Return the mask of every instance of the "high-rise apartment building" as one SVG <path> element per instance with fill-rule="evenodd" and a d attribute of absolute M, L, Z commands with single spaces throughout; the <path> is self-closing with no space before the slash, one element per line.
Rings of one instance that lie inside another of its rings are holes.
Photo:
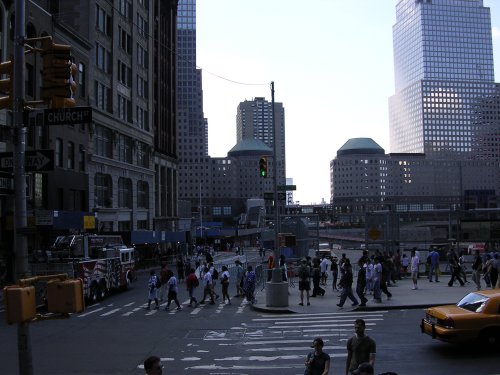
<path fill-rule="evenodd" d="M 211 166 L 208 154 L 208 123 L 203 114 L 202 71 L 196 68 L 196 0 L 180 0 L 178 4 L 177 25 L 177 115 L 179 174 L 179 199 L 191 202 L 193 209 L 193 215 L 197 217 L 200 197 L 204 200 L 203 206 L 206 211 L 210 205 L 211 177 Z"/>
<path fill-rule="evenodd" d="M 237 143 L 244 139 L 257 139 L 261 141 L 273 150 L 273 145 L 274 141 L 273 134 L 273 118 L 272 103 L 261 97 L 257 97 L 250 101 L 246 100 L 238 105 L 236 122 L 237 126 Z M 284 185 L 286 176 L 285 141 L 285 111 L 282 103 L 274 103 L 276 145 L 276 158 L 279 184 Z"/>
<path fill-rule="evenodd" d="M 494 78 L 492 37 L 490 9 L 483 6 L 483 0 L 400 0 L 396 8 L 397 16 L 393 31 L 395 78 L 395 95 L 390 98 L 390 143 L 392 152 L 401 153 L 424 153 L 431 158 L 467 159 L 474 155 L 475 138 L 480 131 L 483 122 L 475 121 L 474 110 L 480 100 L 493 95 L 496 89 Z"/>

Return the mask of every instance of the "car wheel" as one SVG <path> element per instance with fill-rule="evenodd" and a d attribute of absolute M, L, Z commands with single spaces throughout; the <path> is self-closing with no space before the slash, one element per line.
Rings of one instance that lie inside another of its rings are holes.
<path fill-rule="evenodd" d="M 482 344 L 489 346 L 495 346 L 500 344 L 500 329 L 490 328 L 483 331 L 480 336 L 480 340 Z"/>

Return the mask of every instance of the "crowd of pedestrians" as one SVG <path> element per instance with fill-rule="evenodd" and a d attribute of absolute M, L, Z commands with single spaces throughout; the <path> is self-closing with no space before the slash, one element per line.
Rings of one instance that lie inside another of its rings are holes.
<path fill-rule="evenodd" d="M 196 307 L 200 304 L 205 304 L 207 300 L 212 305 L 219 297 L 217 290 L 217 282 L 220 281 L 220 289 L 223 303 L 231 306 L 231 298 L 229 294 L 229 286 L 233 276 L 237 293 L 235 297 L 245 297 L 248 303 L 255 303 L 256 273 L 250 265 L 244 270 L 241 260 L 236 260 L 234 266 L 234 273 L 232 277 L 227 266 L 222 266 L 219 272 L 214 265 L 212 251 L 199 248 L 193 259 L 195 269 L 191 265 L 191 261 L 179 256 L 176 261 L 177 278 L 165 263 L 162 267 L 158 276 L 155 271 L 151 270 L 147 285 L 148 289 L 148 300 L 146 309 L 150 310 L 153 300 L 157 310 L 160 306 L 159 302 L 166 299 L 167 303 L 165 309 L 169 310 L 172 302 L 174 302 L 178 311 L 182 309 L 177 297 L 179 286 L 184 284 L 189 294 L 189 307 Z M 197 288 L 202 285 L 202 297 L 199 302 L 195 295 Z"/>
<path fill-rule="evenodd" d="M 327 261 L 324 255 L 320 258 L 305 257 L 301 260 L 296 272 L 298 279 L 300 298 L 299 305 L 311 305 L 311 297 L 325 297 L 326 290 L 321 286 L 326 286 L 326 280 L 329 276 L 328 269 L 330 270 L 332 281 L 332 292 L 336 293 L 339 298 L 338 307 L 343 308 L 347 300 L 351 301 L 352 306 L 365 306 L 370 301 L 369 296 L 373 297 L 373 303 L 381 303 L 383 295 L 389 300 L 393 297 L 389 287 L 397 286 L 397 281 L 409 276 L 411 280 L 411 290 L 419 290 L 419 280 L 423 278 L 423 268 L 425 264 L 425 276 L 429 282 L 439 282 L 442 277 L 440 266 L 441 262 L 447 262 L 446 268 L 449 272 L 448 286 L 452 287 L 456 284 L 463 286 L 467 283 L 466 260 L 463 252 L 459 257 L 452 248 L 445 254 L 440 254 L 435 248 L 431 248 L 428 253 L 427 259 L 422 259 L 418 250 L 415 248 L 410 251 L 409 257 L 398 250 L 394 253 L 377 251 L 369 257 L 367 251 L 363 251 L 362 255 L 356 262 L 356 273 L 350 260 L 344 253 L 339 260 L 335 255 L 331 260 Z M 476 252 L 472 265 L 472 281 L 476 284 L 477 290 L 484 288 L 500 288 L 500 255 L 496 253 L 483 253 Z"/>

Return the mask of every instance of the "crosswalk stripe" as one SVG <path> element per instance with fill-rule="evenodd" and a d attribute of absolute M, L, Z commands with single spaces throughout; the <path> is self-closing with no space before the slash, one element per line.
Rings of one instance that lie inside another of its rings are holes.
<path fill-rule="evenodd" d="M 114 314 L 116 312 L 121 310 L 121 308 L 118 308 L 114 309 L 106 313 L 99 315 L 102 316 L 108 316 Z"/>
<path fill-rule="evenodd" d="M 300 314 L 300 316 L 312 316 L 333 315 L 331 316 L 340 315 L 363 316 L 367 314 L 370 314 L 370 312 L 349 312 L 345 311 L 347 312 L 343 312 L 321 313 L 310 313 Z M 297 313 L 289 313 L 287 314 L 281 314 L 278 316 L 282 319 L 283 319 L 287 317 L 297 317 Z M 263 318 L 270 318 L 275 317 L 274 315 L 270 314 L 261 314 L 260 316 Z M 377 310 L 377 314 L 387 313 L 389 311 L 387 310 Z"/>
<path fill-rule="evenodd" d="M 80 315 L 77 315 L 78 318 L 86 317 L 87 316 L 103 310 L 107 307 L 102 307 L 97 309 L 96 309 L 85 313 Z"/>
<path fill-rule="evenodd" d="M 269 318 L 255 318 L 251 320 L 254 321 L 278 321 L 282 320 L 287 321 L 295 321 L 304 320 L 311 321 L 323 319 L 334 318 L 338 319 L 347 318 L 352 319 L 351 316 L 341 316 L 337 315 L 333 316 L 329 316 L 329 314 L 324 314 L 324 316 L 303 316 L 302 313 L 300 317 L 289 317 L 283 318 L 279 317 Z M 379 317 L 383 317 L 383 314 L 365 314 L 367 315 L 362 315 L 364 320 L 366 320 L 365 318 Z M 358 313 L 356 316 L 360 316 Z"/>
<path fill-rule="evenodd" d="M 310 322 L 313 323 L 345 323 L 350 322 L 352 326 L 352 319 L 339 319 L 331 320 L 327 319 L 325 320 L 315 320 Z M 300 320 L 302 321 L 277 321 L 276 320 L 275 325 L 294 324 L 302 324 L 307 322 L 308 321 L 304 321 Z M 372 321 L 381 321 L 384 319 L 380 318 L 365 318 L 364 320 L 365 322 Z"/>

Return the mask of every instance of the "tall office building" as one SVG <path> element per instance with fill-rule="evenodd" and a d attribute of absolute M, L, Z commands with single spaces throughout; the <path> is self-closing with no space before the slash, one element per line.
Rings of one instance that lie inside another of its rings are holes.
<path fill-rule="evenodd" d="M 478 144 L 475 140 L 484 123 L 474 116 L 474 110 L 478 105 L 478 101 L 494 95 L 495 91 L 491 24 L 489 8 L 483 6 L 483 0 L 400 0 L 396 6 L 397 16 L 393 31 L 395 78 L 395 95 L 389 99 L 390 115 L 390 144 L 392 153 L 424 153 L 430 158 L 468 159 L 478 152 L 473 148 Z"/>
<path fill-rule="evenodd" d="M 246 100 L 238 105 L 237 112 L 237 143 L 244 139 L 256 139 L 260 140 L 272 149 L 274 140 L 272 124 L 273 120 L 272 115 L 272 103 L 261 97 L 257 97 L 250 101 Z M 274 113 L 276 118 L 275 123 L 276 145 L 278 178 L 279 184 L 285 185 L 286 171 L 285 148 L 285 111 L 282 103 L 275 103 Z"/>
<path fill-rule="evenodd" d="M 177 115 L 179 174 L 179 199 L 191 202 L 193 208 L 197 209 L 201 196 L 205 210 L 209 205 L 211 184 L 210 161 L 208 154 L 208 123 L 204 116 L 203 109 L 202 76 L 201 70 L 196 68 L 196 0 L 180 0 L 178 4 L 177 25 Z M 196 214 L 195 209 L 192 214 Z"/>

